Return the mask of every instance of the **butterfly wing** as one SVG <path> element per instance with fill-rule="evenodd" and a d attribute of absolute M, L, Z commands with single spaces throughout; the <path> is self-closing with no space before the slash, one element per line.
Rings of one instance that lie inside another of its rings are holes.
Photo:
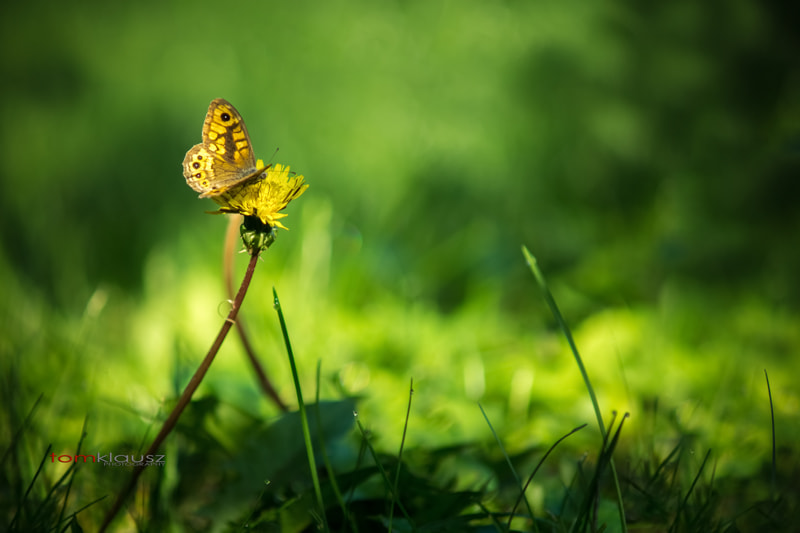
<path fill-rule="evenodd" d="M 243 119 L 233 105 L 222 98 L 211 101 L 203 126 L 202 137 L 203 142 L 192 147 L 187 153 L 183 162 L 184 174 L 188 185 L 196 191 L 201 193 L 200 197 L 214 197 L 261 174 L 264 170 L 256 168 L 256 161 L 252 148 L 250 138 Z"/>

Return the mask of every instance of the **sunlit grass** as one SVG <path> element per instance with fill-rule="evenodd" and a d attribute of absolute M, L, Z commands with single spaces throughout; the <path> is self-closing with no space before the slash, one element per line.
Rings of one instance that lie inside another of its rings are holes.
<path fill-rule="evenodd" d="M 424 478 L 468 490 L 488 489 L 510 502 L 520 493 L 508 486 L 492 435 L 494 430 L 523 478 L 545 451 L 574 426 L 594 418 L 583 384 L 560 335 L 546 322 L 537 328 L 503 316 L 497 307 L 490 316 L 479 306 L 443 316 L 425 303 L 411 305 L 386 295 L 362 312 L 324 300 L 315 304 L 324 314 L 309 318 L 291 304 L 288 318 L 293 337 L 299 338 L 300 388 L 334 399 L 353 394 L 360 396 L 357 409 L 377 457 L 391 458 L 399 450 L 408 399 L 407 378 L 414 376 L 415 399 L 408 420 L 408 466 Z M 574 333 L 606 419 L 613 410 L 632 413 L 621 431 L 616 454 L 622 477 L 623 501 L 634 521 L 645 515 L 666 525 L 680 516 L 678 531 L 700 520 L 736 519 L 713 495 L 711 486 L 733 486 L 746 479 L 754 479 L 754 490 L 726 495 L 754 505 L 768 496 L 769 482 L 762 469 L 770 460 L 771 441 L 768 402 L 761 368 L 731 361 L 726 351 L 737 346 L 725 328 L 700 329 L 672 318 L 674 313 L 693 313 L 698 301 L 689 298 L 687 310 L 673 295 L 669 313 L 638 309 L 610 309 L 587 317 Z M 173 354 L 162 375 L 149 373 L 124 357 L 102 365 L 125 378 L 91 386 L 82 394 L 66 398 L 62 388 L 77 375 L 96 376 L 98 365 L 74 366 L 64 375 L 54 376 L 16 362 L 18 379 L 28 386 L 6 406 L 21 410 L 38 386 L 49 409 L 35 418 L 37 424 L 18 443 L 29 458 L 20 472 L 40 471 L 43 479 L 56 479 L 65 468 L 36 467 L 38 444 L 57 431 L 53 449 L 72 454 L 87 400 L 100 402 L 90 413 L 85 446 L 96 449 L 119 446 L 134 450 L 143 443 L 143 432 L 167 412 L 162 400 L 175 396 L 174 379 L 185 380 L 193 365 L 192 346 L 179 339 L 208 338 L 207 331 L 185 330 L 180 316 L 164 315 L 152 323 L 162 346 L 183 344 L 183 377 Z M 254 519 L 272 520 L 264 507 L 289 478 L 304 486 L 302 453 L 283 454 L 290 471 L 264 470 L 265 489 L 244 489 L 255 481 L 246 464 L 253 451 L 275 446 L 258 418 L 276 416 L 253 391 L 256 386 L 238 349 L 229 346 L 223 356 L 232 360 L 218 366 L 199 396 L 213 402 L 194 415 L 206 430 L 184 428 L 181 443 L 166 448 L 171 454 L 206 456 L 204 469 L 212 478 L 226 456 L 242 453 L 233 472 L 251 481 L 236 488 L 254 506 L 260 490 L 266 499 L 247 512 Z M 592 492 L 592 465 L 603 460 L 596 428 L 569 436 L 532 479 L 527 497 L 537 515 L 547 509 L 567 522 L 589 509 L 552 497 L 565 484 L 579 500 Z M 142 308 L 94 294 L 81 316 L 69 317 L 27 348 L 38 351 L 43 344 L 77 346 L 71 323 L 93 330 L 83 356 L 119 347 L 113 319 L 135 324 L 137 313 L 152 314 L 164 303 L 194 298 L 190 287 L 205 283 L 195 273 L 163 286 L 149 281 L 155 298 Z M 344 427 L 352 427 L 352 410 L 345 407 L 325 445 L 348 506 L 381 487 L 380 481 L 362 485 L 372 474 L 359 470 L 375 464 L 342 439 Z M 271 368 L 286 370 L 279 332 L 268 317 L 272 302 L 253 298 L 245 308 L 259 346 L 267 346 Z M 123 471 L 103 479 L 103 473 L 83 467 L 70 496 L 80 506 L 115 489 Z M 780 376 L 772 381 L 778 442 L 789 443 L 794 436 L 792 393 Z M 203 496 L 182 484 L 185 458 L 168 474 L 177 497 Z M 719 308 L 714 317 L 735 323 L 744 317 L 775 316 L 763 311 Z M 158 346 L 133 334 L 118 353 L 134 355 Z M 613 525 L 612 497 L 602 495 L 597 520 Z M 28 304 L 29 320 L 55 320 L 53 310 Z M 336 503 L 323 478 L 318 496 L 326 507 Z M 765 366 L 778 361 L 785 366 L 780 350 L 763 352 Z M 291 294 L 297 277 L 286 271 L 279 276 Z M 309 515 L 292 506 L 292 523 L 307 523 Z M 290 450 L 303 444 L 299 433 L 280 446 Z M 213 314 L 218 302 L 208 297 L 198 303 Z M 310 371 L 318 360 L 324 362 L 321 382 Z M 285 394 L 289 385 L 286 373 L 275 378 Z M 765 338 L 762 329 L 744 329 L 749 337 Z M 459 445 L 480 442 L 478 455 Z M 796 455 L 781 453 L 780 460 L 796 464 Z M 124 382 L 128 399 L 113 395 Z M 673 452 L 669 467 L 655 468 Z M 85 484 L 97 476 L 100 482 L 94 490 Z M 651 514 L 653 497 L 663 509 Z M 219 515 L 234 519 L 233 506 Z M 5 424 L 20 420 L 7 411 Z M 153 491 L 158 476 L 143 485 Z M 477 407 L 483 404 L 492 429 Z M 148 331 L 147 321 L 132 331 Z M 542 521 L 539 531 L 553 526 Z M 391 473 L 400 465 L 388 462 Z M 510 518 L 497 515 L 497 524 Z M 147 504 L 137 512 L 149 513 Z"/>

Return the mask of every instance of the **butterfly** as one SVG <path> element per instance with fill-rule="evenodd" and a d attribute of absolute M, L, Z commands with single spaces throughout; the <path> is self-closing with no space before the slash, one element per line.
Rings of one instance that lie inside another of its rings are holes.
<path fill-rule="evenodd" d="M 184 176 L 188 185 L 200 194 L 200 198 L 211 198 L 224 206 L 228 192 L 237 187 L 248 183 L 262 175 L 268 167 L 264 167 L 262 161 L 256 161 L 248 132 L 241 114 L 228 102 L 220 97 L 210 103 L 202 131 L 202 142 L 194 146 L 187 152 L 183 162 Z"/>

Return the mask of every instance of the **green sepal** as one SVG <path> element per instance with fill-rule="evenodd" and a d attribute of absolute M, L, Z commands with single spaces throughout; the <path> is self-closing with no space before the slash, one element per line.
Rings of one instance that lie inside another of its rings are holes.
<path fill-rule="evenodd" d="M 240 227 L 240 234 L 246 249 L 252 254 L 260 253 L 268 248 L 275 240 L 276 235 L 273 227 L 268 224 L 263 223 L 258 217 L 252 216 L 245 216 L 242 224 Z"/>

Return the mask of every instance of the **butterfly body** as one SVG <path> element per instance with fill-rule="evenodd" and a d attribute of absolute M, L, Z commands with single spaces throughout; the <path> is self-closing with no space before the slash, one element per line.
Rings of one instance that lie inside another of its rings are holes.
<path fill-rule="evenodd" d="M 211 101 L 204 123 L 202 133 L 202 142 L 192 147 L 187 153 L 183 162 L 184 176 L 188 185 L 200 194 L 201 198 L 216 198 L 236 187 L 248 183 L 262 175 L 267 168 L 258 166 L 253 151 L 249 135 L 243 119 L 234 106 L 222 98 Z"/>

